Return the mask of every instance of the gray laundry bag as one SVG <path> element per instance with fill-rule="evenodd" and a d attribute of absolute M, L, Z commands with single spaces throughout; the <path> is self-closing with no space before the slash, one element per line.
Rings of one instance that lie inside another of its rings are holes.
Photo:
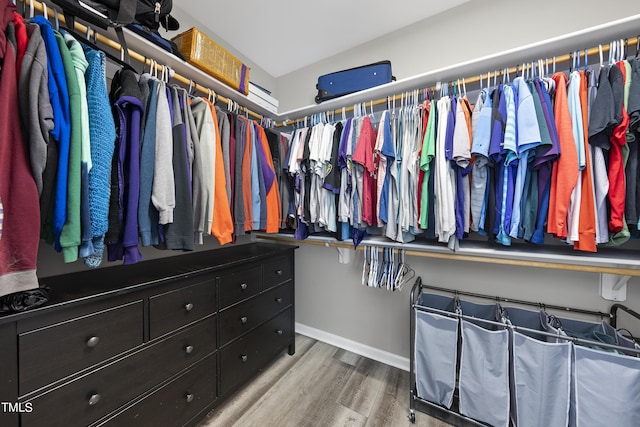
<path fill-rule="evenodd" d="M 546 336 L 532 332 L 511 330 L 511 417 L 514 424 L 519 427 L 536 427 L 541 426 L 556 427 L 566 427 L 569 422 L 571 375 L 571 343 L 567 341 L 555 343 L 546 342 Z M 505 316 L 512 325 L 534 330 L 542 331 L 540 312 L 509 307 L 504 307 Z"/>
<path fill-rule="evenodd" d="M 415 310 L 416 319 L 415 340 L 416 387 L 418 397 L 425 400 L 442 405 L 449 409 L 452 405 L 456 383 L 456 376 L 458 333 L 459 320 L 442 314 Z M 417 305 L 454 313 L 455 302 L 453 298 L 429 294 L 421 294 Z"/>
<path fill-rule="evenodd" d="M 460 361 L 459 388 L 459 409 L 461 414 L 493 426 L 508 426 L 510 409 L 509 372 L 509 331 L 477 320 L 468 320 L 461 320 L 462 342 Z M 498 305 L 482 305 L 461 301 L 462 314 L 472 316 L 479 319 L 498 321 L 497 315 Z"/>

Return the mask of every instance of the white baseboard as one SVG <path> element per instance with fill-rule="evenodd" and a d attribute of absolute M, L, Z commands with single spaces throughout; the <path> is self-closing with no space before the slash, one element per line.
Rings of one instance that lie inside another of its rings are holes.
<path fill-rule="evenodd" d="M 409 358 L 404 357 L 385 351 L 336 335 L 295 322 L 295 332 L 334 346 L 377 361 L 409 372 L 410 361 Z"/>

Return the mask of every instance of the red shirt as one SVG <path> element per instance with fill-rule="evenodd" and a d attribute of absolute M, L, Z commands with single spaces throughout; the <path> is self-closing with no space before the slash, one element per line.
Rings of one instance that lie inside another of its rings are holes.
<path fill-rule="evenodd" d="M 363 189 L 363 194 L 361 195 L 362 203 L 362 220 L 369 225 L 377 225 L 377 218 L 375 210 L 377 195 L 377 188 L 375 174 L 375 168 L 373 159 L 373 155 L 375 147 L 376 134 L 370 121 L 369 117 L 364 117 L 363 122 L 362 129 L 352 157 L 352 161 L 364 166 Z"/>

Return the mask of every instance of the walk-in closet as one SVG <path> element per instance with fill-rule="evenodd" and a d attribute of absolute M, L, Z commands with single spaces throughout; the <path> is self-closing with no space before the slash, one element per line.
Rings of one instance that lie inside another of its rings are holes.
<path fill-rule="evenodd" d="M 0 280 L 0 426 L 101 426 L 561 426 L 640 426 L 640 8 L 631 0 L 521 3 L 506 0 L 301 2 L 126 0 L 0 0 Z"/>

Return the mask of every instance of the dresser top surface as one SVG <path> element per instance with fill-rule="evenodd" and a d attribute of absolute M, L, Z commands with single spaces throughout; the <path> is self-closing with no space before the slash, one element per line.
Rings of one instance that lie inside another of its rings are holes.
<path fill-rule="evenodd" d="M 40 307 L 20 313 L 0 315 L 0 323 L 16 320 L 20 317 L 29 316 L 80 301 L 132 292 L 157 283 L 166 282 L 172 279 L 185 278 L 198 274 L 215 271 L 286 254 L 294 250 L 298 246 L 266 243 L 253 243 L 241 245 L 224 247 L 219 249 L 195 252 L 145 261 L 131 265 L 122 265 L 41 278 L 39 279 L 41 286 L 50 287 L 48 302 Z"/>

